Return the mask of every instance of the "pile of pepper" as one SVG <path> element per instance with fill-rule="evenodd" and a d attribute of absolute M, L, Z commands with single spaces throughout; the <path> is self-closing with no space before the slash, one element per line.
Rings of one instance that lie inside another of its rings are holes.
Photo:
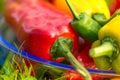
<path fill-rule="evenodd" d="M 7 1 L 4 12 L 4 16 L 6 21 L 10 26 L 13 30 L 16 35 L 18 40 L 20 44 L 23 44 L 23 50 L 30 53 L 34 55 L 45 59 L 59 62 L 63 62 L 66 61 L 71 63 L 79 73 L 83 76 L 85 80 L 91 80 L 91 77 L 87 70 L 83 67 L 79 61 L 77 61 L 75 57 L 78 55 L 80 55 L 80 51 L 85 52 L 81 49 L 86 49 L 85 45 L 90 47 L 92 43 L 92 46 L 90 50 L 90 55 L 99 69 L 109 69 L 111 68 L 120 73 L 119 67 L 120 63 L 116 65 L 116 61 L 119 61 L 119 51 L 120 47 L 119 38 L 119 27 L 120 21 L 119 23 L 120 18 L 118 14 L 119 14 L 119 11 L 118 11 L 110 17 L 110 13 L 107 5 L 105 1 L 103 0 L 93 1 L 95 0 L 87 0 L 87 2 L 84 2 L 84 0 L 54 0 L 50 0 L 50 2 L 47 1 L 49 0 L 7 0 Z M 88 51 L 89 51 L 88 47 L 87 48 L 87 51 L 84 53 L 88 55 Z M 59 5 L 59 3 L 64 3 L 64 5 Z M 92 60 L 89 56 L 88 59 Z M 82 5 L 77 5 L 80 4 Z"/>
<path fill-rule="evenodd" d="M 112 68 L 114 70 L 118 73 L 120 73 L 119 66 L 120 66 L 119 59 L 120 59 L 119 56 L 120 55 L 119 52 L 120 47 L 118 46 L 120 45 L 119 42 L 120 35 L 119 35 L 120 33 L 119 32 L 120 28 L 119 30 L 120 20 L 120 16 L 119 14 L 116 16 L 107 23 L 99 30 L 98 34 L 99 40 L 95 41 L 93 44 L 93 48 L 90 49 L 90 56 L 94 58 L 95 62 L 98 67 L 98 68 L 103 69 L 108 69 Z M 102 63 L 104 65 L 101 65 Z M 100 63 L 101 61 L 101 64 Z"/>
<path fill-rule="evenodd" d="M 90 17 L 86 14 L 82 12 L 78 15 L 75 10 L 72 6 L 72 0 L 70 3 L 70 0 L 66 0 L 66 2 L 68 5 L 74 17 L 74 18 L 71 22 L 71 24 L 74 30 L 82 37 L 87 40 L 91 42 L 93 42 L 91 49 L 89 51 L 89 55 L 93 58 L 95 63 L 97 67 L 97 68 L 106 70 L 110 70 L 110 69 L 114 70 L 118 73 L 120 73 L 120 68 L 119 70 L 120 62 L 119 64 L 120 57 L 118 56 L 120 56 L 119 52 L 120 50 L 119 35 L 120 37 L 119 33 L 120 35 L 119 29 L 120 31 L 119 27 L 120 23 L 120 10 L 118 10 L 108 19 L 103 15 L 105 14 L 96 13 L 92 14 L 92 17 Z"/>
<path fill-rule="evenodd" d="M 63 61 L 65 59 L 72 64 L 79 73 L 83 75 L 83 77 L 87 80 L 87 79 L 91 80 L 91 77 L 87 70 L 78 62 L 74 56 L 78 53 L 79 44 L 78 42 L 78 38 L 79 38 L 75 31 L 74 31 L 69 23 L 70 23 L 71 19 L 70 17 L 63 13 L 58 10 L 49 3 L 45 1 L 41 0 L 12 0 L 14 1 L 8 0 L 5 7 L 4 16 L 7 23 L 9 23 L 9 24 L 15 33 L 21 45 L 23 42 L 23 49 L 28 52 L 36 56 L 49 60 L 53 60 L 59 62 Z M 82 47 L 81 45 L 80 47 Z"/>

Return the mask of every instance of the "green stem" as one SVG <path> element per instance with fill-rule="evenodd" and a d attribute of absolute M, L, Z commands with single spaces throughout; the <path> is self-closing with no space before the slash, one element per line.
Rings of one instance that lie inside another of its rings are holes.
<path fill-rule="evenodd" d="M 115 49 L 112 43 L 108 41 L 105 42 L 100 45 L 100 46 L 90 49 L 90 56 L 94 58 L 97 57 L 105 56 L 112 57 L 113 53 L 115 50 Z"/>
<path fill-rule="evenodd" d="M 116 10 L 112 16 L 107 20 L 104 15 L 100 13 L 96 13 L 92 15 L 92 18 L 96 21 L 103 26 L 104 25 L 114 18 L 115 16 L 120 15 L 120 9 Z"/>
<path fill-rule="evenodd" d="M 96 21 L 102 26 L 106 24 L 107 20 L 104 14 L 100 13 L 94 13 L 93 15 L 92 13 L 92 18 Z"/>
<path fill-rule="evenodd" d="M 91 77 L 91 76 L 87 70 L 81 65 L 81 63 L 77 61 L 77 60 L 72 54 L 70 50 L 68 45 L 63 41 L 59 41 L 59 43 L 62 48 L 66 53 L 63 54 L 66 59 L 67 60 L 73 65 L 77 72 L 83 76 L 85 80 L 92 80 Z"/>
<path fill-rule="evenodd" d="M 81 62 L 78 62 L 74 56 L 73 56 L 71 52 L 68 52 L 66 55 L 66 59 L 69 60 L 72 65 L 73 65 L 77 72 L 83 76 L 85 80 L 91 80 L 91 76 L 87 70 L 79 63 Z"/>
<path fill-rule="evenodd" d="M 70 0 L 65 0 L 68 6 L 72 13 L 74 17 L 74 18 L 79 19 L 78 15 L 74 8 L 73 8 Z"/>
<path fill-rule="evenodd" d="M 112 16 L 111 16 L 109 20 L 108 18 L 108 21 L 106 23 L 113 19 L 115 16 L 120 15 L 120 9 L 116 10 Z"/>

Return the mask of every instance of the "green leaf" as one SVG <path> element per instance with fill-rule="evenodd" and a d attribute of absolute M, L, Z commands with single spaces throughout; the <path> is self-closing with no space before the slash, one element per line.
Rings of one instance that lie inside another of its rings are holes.
<path fill-rule="evenodd" d="M 9 77 L 6 75 L 0 75 L 0 79 L 3 80 L 9 80 Z"/>
<path fill-rule="evenodd" d="M 37 80 L 36 77 L 32 76 L 31 77 L 31 73 L 33 70 L 32 65 L 30 65 L 30 67 L 27 66 L 25 62 L 24 58 L 17 56 L 17 59 L 15 54 L 14 56 L 12 53 L 9 53 L 7 58 L 6 59 L 6 60 L 0 71 L 0 80 Z M 21 61 L 21 63 L 20 65 L 18 59 L 22 60 Z"/>

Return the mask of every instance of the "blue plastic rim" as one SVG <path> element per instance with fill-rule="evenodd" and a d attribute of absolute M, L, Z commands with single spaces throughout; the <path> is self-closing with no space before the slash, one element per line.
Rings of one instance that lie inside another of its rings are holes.
<path fill-rule="evenodd" d="M 44 58 L 40 58 L 29 53 L 25 52 L 21 50 L 19 50 L 13 45 L 7 41 L 1 36 L 3 35 L 0 35 L 0 46 L 3 47 L 8 50 L 13 52 L 13 53 L 17 54 L 18 52 L 22 54 L 19 55 L 22 55 L 24 57 L 37 62 L 40 63 L 49 65 L 64 69 L 73 70 L 75 70 L 73 66 L 68 65 L 64 64 L 51 61 L 43 59 Z M 90 69 L 86 69 L 91 73 L 97 73 L 101 74 L 99 73 L 108 74 L 115 74 L 115 72 L 111 70 L 102 70 Z"/>

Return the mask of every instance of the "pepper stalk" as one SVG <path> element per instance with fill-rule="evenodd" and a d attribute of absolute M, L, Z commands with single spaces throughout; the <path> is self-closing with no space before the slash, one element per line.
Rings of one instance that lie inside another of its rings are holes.
<path fill-rule="evenodd" d="M 92 18 L 96 21 L 101 25 L 103 26 L 111 20 L 118 15 L 120 15 L 120 9 L 117 9 L 112 16 L 108 19 L 106 18 L 104 14 L 96 13 L 95 12 L 92 16 Z"/>
<path fill-rule="evenodd" d="M 70 9 L 74 17 L 74 18 L 71 23 L 72 27 L 80 36 L 89 41 L 92 42 L 98 39 L 98 32 L 101 27 L 101 25 L 96 21 L 86 14 L 87 13 L 82 12 L 78 15 L 76 11 L 74 10 L 70 1 L 71 0 L 66 0 L 66 2 Z"/>
<path fill-rule="evenodd" d="M 90 56 L 94 58 L 96 57 L 107 56 L 111 58 L 114 52 L 115 52 L 115 48 L 111 42 L 107 41 L 105 42 L 103 42 L 100 46 L 90 49 Z"/>
<path fill-rule="evenodd" d="M 120 23 L 120 15 L 116 15 L 118 16 L 113 17 L 113 19 L 112 19 L 107 23 L 99 30 L 98 35 L 100 43 L 101 44 L 97 46 L 90 49 L 90 56 L 93 58 L 99 58 L 97 62 L 100 61 L 101 58 L 99 57 L 103 57 L 107 58 L 103 60 L 108 60 L 110 64 L 110 67 L 118 73 L 120 73 L 120 69 L 117 67 L 120 67 L 120 61 L 119 63 L 120 57 L 119 58 L 120 52 L 120 34 L 119 29 L 120 31 L 120 25 L 119 27 Z M 99 63 L 102 65 L 107 62 L 105 61 L 101 61 L 104 63 Z M 99 65 L 98 67 L 100 67 Z"/>
<path fill-rule="evenodd" d="M 63 37 L 59 37 L 55 42 L 51 48 L 51 54 L 54 58 L 65 57 L 67 61 L 69 61 L 73 66 L 76 70 L 77 72 L 83 76 L 85 80 L 92 80 L 91 77 L 91 76 L 87 70 L 82 66 L 80 62 L 76 61 L 78 60 L 73 56 L 71 49 L 72 49 L 70 45 L 72 44 L 70 44 L 72 40 L 71 39 L 67 39 Z"/>

